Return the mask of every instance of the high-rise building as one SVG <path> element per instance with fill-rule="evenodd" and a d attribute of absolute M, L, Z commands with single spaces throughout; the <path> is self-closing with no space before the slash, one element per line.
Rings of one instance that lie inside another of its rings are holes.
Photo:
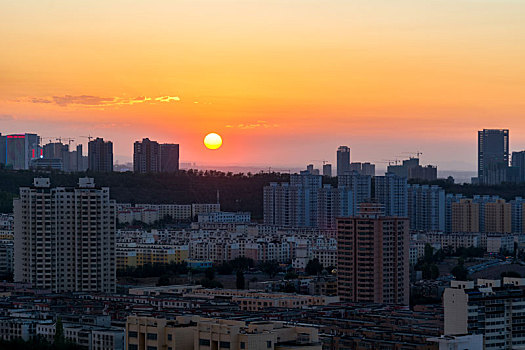
<path fill-rule="evenodd" d="M 354 209 L 353 207 L 353 213 L 357 214 L 361 204 L 370 201 L 372 196 L 371 193 L 371 185 L 372 177 L 368 175 L 362 175 L 356 172 L 345 173 L 347 174 L 338 176 L 337 180 L 339 188 L 346 188 L 352 192 Z"/>
<path fill-rule="evenodd" d="M 490 185 L 499 184 L 506 181 L 507 175 L 507 169 L 509 165 L 509 129 L 485 129 L 478 132 L 478 183 L 484 185 Z"/>
<path fill-rule="evenodd" d="M 156 141 L 152 141 L 146 138 L 141 141 L 143 142 L 136 141 L 134 144 L 134 154 L 133 159 L 134 171 L 140 173 L 174 172 L 179 170 L 179 144 L 160 144 Z"/>
<path fill-rule="evenodd" d="M 511 217 L 512 213 L 512 207 L 511 203 L 506 203 L 505 199 L 499 199 L 494 202 L 485 204 L 485 209 L 484 214 L 485 218 L 484 223 L 484 228 L 483 232 L 490 233 L 512 233 L 512 221 Z"/>
<path fill-rule="evenodd" d="M 346 172 L 350 170 L 350 148 L 346 146 L 340 146 L 337 151 L 337 176 L 345 174 Z"/>
<path fill-rule="evenodd" d="M 428 181 L 433 181 L 437 180 L 437 166 L 428 165 L 426 166 L 420 166 L 408 168 L 408 179 L 414 179 Z"/>
<path fill-rule="evenodd" d="M 385 207 L 385 216 L 393 216 L 408 217 L 408 205 L 407 198 L 408 194 L 407 189 L 407 179 L 404 177 L 400 177 L 391 173 L 386 173 L 385 176 L 375 176 L 375 199 Z"/>
<path fill-rule="evenodd" d="M 452 194 L 448 193 L 445 197 L 445 232 L 447 233 L 451 233 L 453 232 L 452 227 L 452 204 L 460 202 L 461 199 L 463 199 L 463 195 L 461 194 Z"/>
<path fill-rule="evenodd" d="M 362 166 L 360 162 L 352 162 L 350 164 L 348 172 L 356 172 L 360 174 L 362 173 Z"/>
<path fill-rule="evenodd" d="M 460 199 L 459 202 L 453 202 L 451 205 L 452 226 L 451 229 L 452 232 L 465 232 L 474 233 L 481 232 L 479 227 L 480 219 L 480 214 L 479 203 L 475 203 L 472 199 Z"/>
<path fill-rule="evenodd" d="M 519 152 L 513 152 L 512 155 L 512 167 L 516 168 L 517 170 L 517 177 L 516 182 L 521 183 L 525 182 L 525 151 L 521 151 Z"/>
<path fill-rule="evenodd" d="M 160 172 L 177 172 L 179 169 L 179 144 L 160 144 L 160 153 L 161 167 Z"/>
<path fill-rule="evenodd" d="M 410 157 L 409 159 L 403 160 L 402 165 L 389 165 L 387 168 L 387 172 L 392 173 L 400 177 L 405 177 L 408 179 L 415 179 L 427 181 L 433 181 L 437 179 L 437 167 L 431 165 L 423 166 L 419 164 L 419 158 L 414 157 Z"/>
<path fill-rule="evenodd" d="M 3 164 L 5 167 L 17 170 L 26 170 L 30 168 L 31 160 L 41 157 L 40 138 L 37 134 L 25 133 L 27 134 L 15 134 L 2 136 L 0 133 L 0 164 Z"/>
<path fill-rule="evenodd" d="M 485 213 L 487 204 L 491 203 L 495 203 L 501 198 L 498 196 L 482 195 L 484 196 L 476 195 L 474 196 L 473 197 L 473 202 L 479 204 L 479 232 L 487 232 L 485 228 L 485 223 L 486 215 Z"/>
<path fill-rule="evenodd" d="M 323 165 L 323 176 L 332 177 L 332 164 L 331 164 L 328 163 Z"/>
<path fill-rule="evenodd" d="M 295 227 L 315 227 L 323 229 L 331 229 L 335 228 L 335 218 L 339 216 L 348 216 L 353 214 L 353 195 L 351 190 L 347 188 L 335 188 L 328 185 L 322 186 L 322 177 L 319 175 L 310 175 L 306 171 L 299 174 L 295 174 L 291 175 L 289 184 L 287 183 L 280 184 L 274 183 L 264 187 L 263 197 L 264 215 L 264 223 L 268 225 Z"/>
<path fill-rule="evenodd" d="M 313 188 L 322 188 L 322 176 L 318 175 L 314 175 L 308 172 L 308 171 L 303 171 L 299 174 L 290 174 L 290 186 L 299 186 Z"/>
<path fill-rule="evenodd" d="M 512 226 L 512 230 L 511 228 L 512 233 L 519 234 L 525 233 L 525 225 L 523 225 L 523 221 L 525 217 L 525 204 L 524 206 L 525 200 L 521 197 L 516 197 L 514 200 L 510 201 L 512 210 L 511 216 Z"/>
<path fill-rule="evenodd" d="M 160 165 L 161 161 L 160 156 L 160 147 L 158 142 L 149 140 L 148 138 L 144 138 L 142 142 L 136 141 L 134 144 L 134 149 L 133 162 L 134 172 L 143 173 L 155 173 L 160 172 Z"/>
<path fill-rule="evenodd" d="M 338 263 L 338 294 L 342 301 L 353 302 L 361 302 L 408 305 L 409 301 L 409 222 L 408 218 L 384 216 L 383 206 L 377 203 L 363 203 L 357 216 L 337 219 Z"/>
<path fill-rule="evenodd" d="M 33 168 L 40 168 L 48 166 L 52 168 L 56 168 L 58 164 L 61 171 L 68 172 L 81 172 L 87 170 L 87 157 L 83 156 L 82 151 L 82 145 L 80 144 L 76 146 L 76 150 L 70 151 L 69 145 L 58 142 L 53 143 L 51 142 L 43 146 L 43 158 L 35 160 L 31 164 Z"/>
<path fill-rule="evenodd" d="M 93 172 L 113 172 L 113 145 L 111 141 L 104 141 L 103 138 L 97 138 L 88 143 L 88 169 Z"/>
<path fill-rule="evenodd" d="M 445 191 L 438 186 L 433 185 L 433 186 L 413 184 L 407 186 L 408 200 L 408 216 L 410 220 L 410 229 L 418 231 L 439 231 L 443 232 L 445 229 Z"/>
<path fill-rule="evenodd" d="M 361 172 L 362 175 L 375 176 L 375 164 L 370 163 L 368 162 L 364 162 L 366 163 L 362 163 L 362 167 Z"/>
<path fill-rule="evenodd" d="M 20 187 L 20 198 L 14 200 L 15 231 L 15 281 L 29 283 L 35 288 L 48 289 L 58 293 L 79 291 L 115 293 L 116 281 L 115 241 L 116 223 L 116 203 L 109 199 L 109 188 L 96 188 L 92 178 L 81 178 L 77 188 L 51 187 L 48 178 L 35 178 L 33 187 Z"/>

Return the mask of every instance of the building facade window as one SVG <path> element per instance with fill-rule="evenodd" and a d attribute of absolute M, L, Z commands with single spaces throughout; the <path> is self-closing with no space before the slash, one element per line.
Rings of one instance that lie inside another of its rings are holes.
<path fill-rule="evenodd" d="M 204 346 L 210 346 L 210 340 L 208 339 L 199 339 L 199 345 Z"/>

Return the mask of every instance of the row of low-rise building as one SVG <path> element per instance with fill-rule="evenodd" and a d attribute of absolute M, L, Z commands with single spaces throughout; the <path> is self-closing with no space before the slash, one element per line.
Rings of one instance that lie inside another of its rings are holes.
<path fill-rule="evenodd" d="M 425 247 L 428 243 L 436 251 L 440 249 L 453 252 L 460 248 L 467 248 L 472 247 L 477 248 L 481 248 L 488 253 L 515 253 L 515 248 L 522 249 L 525 247 L 525 235 L 521 234 L 498 234 L 476 233 L 453 233 L 431 232 L 412 234 L 410 242 L 410 261 L 411 265 L 416 264 L 420 258 L 424 257 Z"/>
<path fill-rule="evenodd" d="M 187 245 L 176 245 L 150 244 L 124 243 L 116 243 L 116 265 L 117 269 L 124 269 L 127 267 L 134 267 L 143 266 L 149 264 L 153 265 L 158 264 L 183 263 L 189 259 L 189 250 Z"/>
<path fill-rule="evenodd" d="M 173 204 L 140 204 L 132 205 L 128 203 L 120 203 L 117 207 L 118 209 L 117 216 L 120 223 L 126 223 L 130 224 L 134 221 L 141 221 L 147 224 L 151 224 L 167 217 L 174 221 L 191 221 L 198 218 L 200 215 L 220 212 L 220 204 L 216 203 Z M 243 213 L 243 219 L 245 216 Z"/>
<path fill-rule="evenodd" d="M 64 340 L 90 350 L 125 350 L 125 335 L 123 329 L 115 327 L 106 327 L 77 323 L 64 322 L 62 325 Z M 45 339 L 47 342 L 53 343 L 57 327 L 57 322 L 56 320 L 0 316 L 0 339 L 7 340 L 15 340 L 20 339 L 27 341 L 37 338 Z"/>
<path fill-rule="evenodd" d="M 139 266 L 146 263 L 163 262 L 181 262 L 186 259 L 218 263 L 233 260 L 239 257 L 248 257 L 257 262 L 274 261 L 285 263 L 292 263 L 295 268 L 304 269 L 310 260 L 317 258 L 324 267 L 337 267 L 337 242 L 336 238 L 324 236 L 321 231 L 308 233 L 291 230 L 276 231 L 270 233 L 262 227 L 260 231 L 256 229 L 258 225 L 249 225 L 249 229 L 244 225 L 240 224 L 237 230 L 232 231 L 224 230 L 184 230 L 160 231 L 154 230 L 150 232 L 140 231 L 118 231 L 117 236 L 117 264 L 120 269 L 126 266 Z"/>

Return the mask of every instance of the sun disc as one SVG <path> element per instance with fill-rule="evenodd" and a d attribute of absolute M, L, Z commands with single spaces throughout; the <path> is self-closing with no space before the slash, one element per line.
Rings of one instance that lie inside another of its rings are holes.
<path fill-rule="evenodd" d="M 222 140 L 221 136 L 216 133 L 210 133 L 205 136 L 204 141 L 205 146 L 209 149 L 213 149 L 212 150 L 220 148 L 222 144 Z"/>

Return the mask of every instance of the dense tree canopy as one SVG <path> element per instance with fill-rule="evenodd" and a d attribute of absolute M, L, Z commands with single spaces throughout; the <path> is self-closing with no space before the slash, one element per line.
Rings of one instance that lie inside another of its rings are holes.
<path fill-rule="evenodd" d="M 20 186 L 31 186 L 34 177 L 50 177 L 52 186 L 74 186 L 78 181 L 79 177 L 89 176 L 95 178 L 95 183 L 99 186 L 110 187 L 110 196 L 118 202 L 127 203 L 171 203 L 180 204 L 203 203 L 215 203 L 219 190 L 221 207 L 225 211 L 250 211 L 254 219 L 262 219 L 262 207 L 263 187 L 271 182 L 286 182 L 290 179 L 288 174 L 271 173 L 245 174 L 235 174 L 216 171 L 197 171 L 191 170 L 174 173 L 144 174 L 136 174 L 131 172 L 95 173 L 81 173 L 67 174 L 59 172 L 39 171 L 17 171 L 0 169 L 0 212 L 12 212 L 12 199 L 18 195 Z"/>

